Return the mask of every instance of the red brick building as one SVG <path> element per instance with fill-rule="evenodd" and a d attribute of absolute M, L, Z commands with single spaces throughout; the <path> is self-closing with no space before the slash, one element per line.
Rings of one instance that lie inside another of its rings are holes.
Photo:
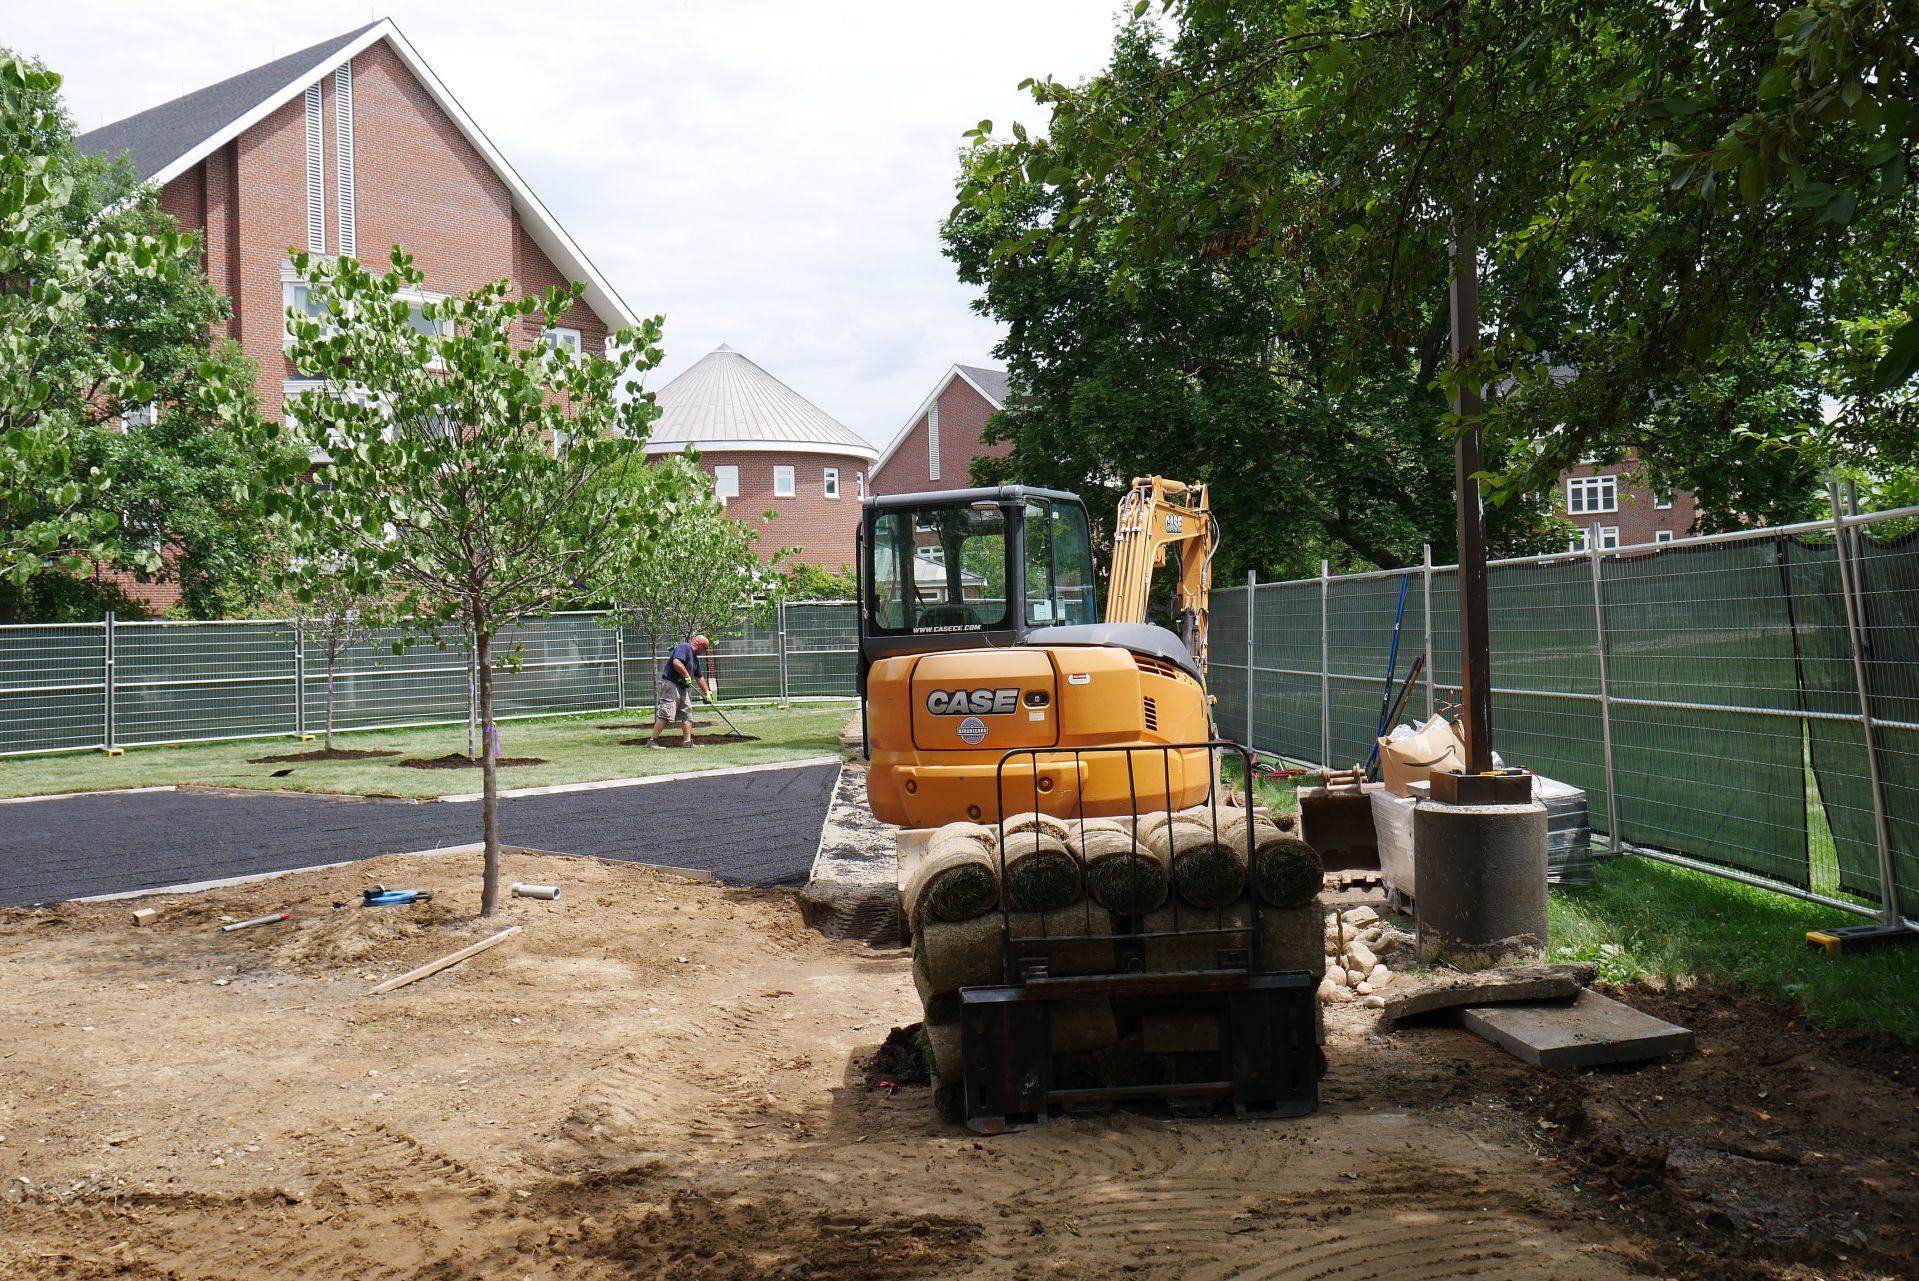
<path fill-rule="evenodd" d="M 850 568 L 855 558 L 856 532 L 870 468 L 878 454 L 867 442 L 738 351 L 724 343 L 657 391 L 660 412 L 645 449 L 656 456 L 697 448 L 701 468 L 714 477 L 716 489 L 732 514 L 755 521 L 771 510 L 776 520 L 762 530 L 762 551 L 798 546 L 800 561 L 833 569 Z"/>
<path fill-rule="evenodd" d="M 1596 527 L 1601 549 L 1667 542 L 1690 534 L 1695 517 L 1694 496 L 1684 492 L 1657 493 L 1647 484 L 1644 470 L 1636 458 L 1629 456 L 1612 463 L 1583 462 L 1559 476 L 1556 508 L 1582 530 L 1569 549 L 1585 550 Z"/>
<path fill-rule="evenodd" d="M 378 269 L 394 245 L 404 245 L 427 280 L 422 302 L 504 278 L 529 293 L 577 279 L 587 291 L 548 340 L 601 351 L 610 332 L 638 320 L 389 19 L 383 19 L 81 136 L 80 150 L 107 155 L 128 154 L 141 178 L 160 187 L 160 204 L 186 230 L 204 234 L 206 274 L 234 303 L 226 330 L 258 364 L 260 401 L 271 416 L 301 387 L 285 357 L 285 308 L 306 306 L 306 294 L 288 255 L 297 247 L 318 256 L 359 258 Z M 527 341 L 542 338 L 538 319 L 528 319 Z"/>
<path fill-rule="evenodd" d="M 880 455 L 872 470 L 873 493 L 895 494 L 971 487 L 970 464 L 975 457 L 1004 457 L 1011 452 L 1011 443 L 984 444 L 982 437 L 988 418 L 1007 403 L 1008 383 L 1005 371 L 955 364 L 947 372 Z"/>

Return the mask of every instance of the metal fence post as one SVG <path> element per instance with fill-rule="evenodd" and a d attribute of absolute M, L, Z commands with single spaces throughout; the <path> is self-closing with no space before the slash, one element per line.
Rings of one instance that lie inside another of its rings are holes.
<path fill-rule="evenodd" d="M 1321 670 L 1320 674 L 1321 734 L 1320 764 L 1323 769 L 1332 769 L 1330 737 L 1331 733 L 1329 641 L 1330 622 L 1329 609 L 1329 560 L 1322 558 L 1320 575 L 1321 633 Z"/>
<path fill-rule="evenodd" d="M 1255 605 L 1258 580 L 1256 570 L 1248 570 L 1246 588 L 1246 629 L 1245 648 L 1246 656 L 1244 696 L 1245 700 L 1245 734 L 1244 745 L 1250 750 L 1256 748 L 1254 700 L 1256 651 L 1255 630 Z"/>
<path fill-rule="evenodd" d="M 469 757 L 475 757 L 480 749 L 477 743 L 478 731 L 478 705 L 477 701 L 478 659 L 474 635 L 470 628 L 463 626 L 462 631 L 465 640 L 467 675 L 467 736 Z"/>
<path fill-rule="evenodd" d="M 623 711 L 627 709 L 624 624 L 616 624 L 614 631 L 615 688 L 617 709 Z"/>
<path fill-rule="evenodd" d="M 296 619 L 294 623 L 294 734 L 297 739 L 305 740 L 305 726 L 306 661 L 304 624 Z"/>
<path fill-rule="evenodd" d="M 776 636 L 778 659 L 778 705 L 783 709 L 790 706 L 790 697 L 788 651 L 788 634 L 785 601 L 780 599 L 776 604 Z"/>
<path fill-rule="evenodd" d="M 1436 654 L 1434 650 L 1432 597 L 1433 563 L 1430 543 L 1422 545 L 1422 588 L 1424 635 L 1426 720 L 1430 721 L 1436 713 L 1436 695 L 1435 682 Z"/>
<path fill-rule="evenodd" d="M 1607 795 L 1608 853 L 1622 853 L 1623 843 L 1619 824 L 1612 727 L 1612 709 L 1606 636 L 1604 623 L 1598 528 L 1595 524 L 1589 533 L 1588 552 L 1591 574 L 1593 613 L 1597 656 L 1604 778 Z"/>
<path fill-rule="evenodd" d="M 1844 595 L 1848 635 L 1873 798 L 1873 810 L 1882 901 L 1880 918 L 1889 928 L 1900 925 L 1901 913 L 1890 844 L 1885 794 L 1860 626 L 1860 602 L 1854 594 L 1859 586 L 1847 520 L 1841 508 L 1838 483 L 1828 483 L 1842 591 Z"/>
<path fill-rule="evenodd" d="M 103 748 L 110 751 L 116 747 L 115 698 L 116 662 L 115 613 L 109 610 L 104 613 L 103 625 Z"/>

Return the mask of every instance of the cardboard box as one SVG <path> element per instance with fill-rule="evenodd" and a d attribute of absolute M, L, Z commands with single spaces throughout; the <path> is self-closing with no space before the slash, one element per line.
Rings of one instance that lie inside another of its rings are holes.
<path fill-rule="evenodd" d="M 1406 797 L 1411 784 L 1429 779 L 1433 773 L 1464 771 L 1464 759 L 1460 743 L 1444 716 L 1436 715 L 1414 735 L 1396 740 L 1379 738 L 1382 778 L 1387 789 L 1397 796 Z"/>

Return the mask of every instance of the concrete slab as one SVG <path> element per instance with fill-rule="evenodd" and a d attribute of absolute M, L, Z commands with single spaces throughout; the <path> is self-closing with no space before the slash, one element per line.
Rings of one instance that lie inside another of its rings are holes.
<path fill-rule="evenodd" d="M 1474 1007 L 1462 1010 L 1462 1025 L 1530 1064 L 1543 1068 L 1584 1067 L 1639 1061 L 1694 1049 L 1695 1037 L 1690 1030 L 1646 1014 L 1590 990 L 1581 990 L 1572 1002 Z"/>
<path fill-rule="evenodd" d="M 1380 1027 L 1384 1030 L 1405 1019 L 1451 1009 L 1485 1005 L 1572 999 L 1596 977 L 1596 965 L 1586 963 L 1513 967 L 1469 973 L 1444 973 L 1422 982 L 1411 982 L 1403 989 L 1396 983 L 1381 1013 Z"/>

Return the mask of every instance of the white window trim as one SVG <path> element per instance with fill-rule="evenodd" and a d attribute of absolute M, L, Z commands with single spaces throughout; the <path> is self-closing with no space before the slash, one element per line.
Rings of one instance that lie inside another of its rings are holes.
<path fill-rule="evenodd" d="M 1669 543 L 1673 541 L 1675 536 L 1674 531 L 1668 530 L 1659 530 L 1655 532 L 1654 539 L 1654 543 Z"/>
<path fill-rule="evenodd" d="M 128 430 L 156 425 L 158 418 L 158 401 L 151 401 L 144 404 L 122 406 L 121 422 L 123 429 Z"/>
<path fill-rule="evenodd" d="M 584 350 L 582 334 L 578 328 L 555 326 L 542 329 L 540 341 L 549 347 L 570 352 L 572 358 L 577 358 Z"/>
<path fill-rule="evenodd" d="M 837 467 L 825 467 L 822 474 L 822 490 L 824 498 L 835 500 L 840 499 L 839 473 Z"/>
<path fill-rule="evenodd" d="M 307 213 L 308 229 L 307 238 L 309 251 L 318 254 L 326 253 L 322 103 L 322 81 L 317 81 L 305 89 L 305 144 Z"/>
<path fill-rule="evenodd" d="M 730 498 L 737 498 L 740 492 L 739 485 L 739 467 L 735 465 L 715 465 L 714 470 L 714 492 L 723 504 Z"/>
<path fill-rule="evenodd" d="M 338 209 L 338 251 L 342 257 L 357 257 L 357 222 L 352 69 L 350 59 L 335 70 L 336 158 L 336 197 Z"/>
<path fill-rule="evenodd" d="M 855 472 L 856 486 L 856 495 L 858 499 L 863 501 L 867 497 L 866 482 L 866 473 L 862 470 Z"/>
<path fill-rule="evenodd" d="M 929 480 L 941 480 L 939 406 L 936 400 L 927 410 L 928 473 Z"/>
<path fill-rule="evenodd" d="M 1620 545 L 1619 526 L 1598 526 L 1600 550 L 1616 550 Z M 1568 552 L 1582 553 L 1590 550 L 1592 527 L 1582 527 L 1576 537 L 1569 541 Z"/>
<path fill-rule="evenodd" d="M 1604 514 L 1618 512 L 1618 476 L 1613 474 L 1585 477 L 1569 477 L 1566 481 L 1566 511 L 1569 516 Z"/>
<path fill-rule="evenodd" d="M 796 467 L 789 465 L 775 465 L 772 470 L 773 497 L 778 498 L 795 498 L 797 487 Z"/>
<path fill-rule="evenodd" d="M 1655 493 L 1654 500 L 1652 505 L 1655 510 L 1671 510 L 1674 505 L 1674 498 L 1669 494 L 1662 499 Z"/>

